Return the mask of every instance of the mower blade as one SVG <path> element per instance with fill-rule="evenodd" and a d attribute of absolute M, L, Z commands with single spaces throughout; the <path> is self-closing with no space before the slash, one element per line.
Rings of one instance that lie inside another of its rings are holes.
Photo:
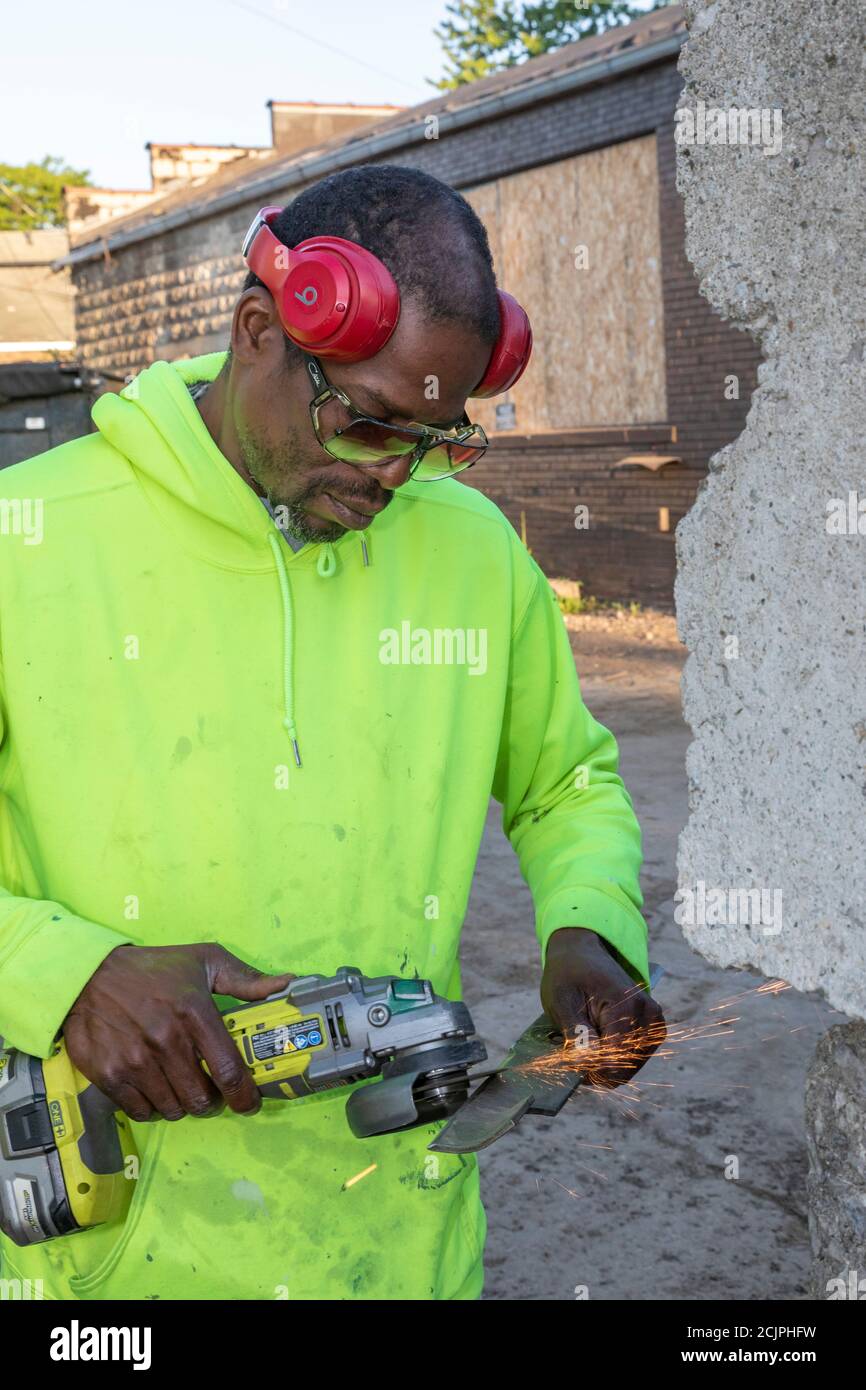
<path fill-rule="evenodd" d="M 530 1112 L 552 1116 L 557 1115 L 584 1079 L 584 1072 L 570 1063 L 563 1038 L 548 1015 L 542 1013 L 517 1041 L 506 1059 L 508 1068 L 517 1068 L 531 1088 Z"/>
<path fill-rule="evenodd" d="M 454 1154 L 472 1152 L 485 1148 L 513 1128 L 529 1108 L 532 1100 L 532 1088 L 520 1077 L 506 1071 L 500 1071 L 488 1077 L 467 1101 L 446 1123 L 435 1140 L 427 1146 L 429 1150 Z"/>
<path fill-rule="evenodd" d="M 649 962 L 649 977 L 650 993 L 654 989 L 657 983 L 666 975 L 666 971 L 664 967 L 658 963 Z"/>
<path fill-rule="evenodd" d="M 517 1039 L 502 1062 L 493 1072 L 486 1070 L 471 1076 L 471 1080 L 486 1078 L 443 1127 L 436 1139 L 427 1147 L 431 1151 L 457 1153 L 474 1152 L 487 1147 L 514 1128 L 526 1113 L 554 1116 L 558 1114 L 584 1079 L 585 1072 L 570 1064 L 562 1035 L 547 1013 L 542 1013 Z M 652 989 L 665 972 L 661 966 L 651 962 L 649 981 Z"/>
<path fill-rule="evenodd" d="M 556 1115 L 573 1093 L 582 1078 L 582 1073 L 564 1068 L 538 1076 L 531 1065 L 561 1052 L 561 1039 L 548 1015 L 542 1014 L 517 1040 L 499 1067 L 489 1075 L 446 1124 L 428 1148 L 433 1151 L 457 1153 L 477 1151 L 491 1144 L 515 1127 L 524 1114 L 531 1112 Z"/>

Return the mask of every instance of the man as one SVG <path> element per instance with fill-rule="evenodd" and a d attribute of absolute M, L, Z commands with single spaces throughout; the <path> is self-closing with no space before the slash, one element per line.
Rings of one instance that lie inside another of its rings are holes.
<path fill-rule="evenodd" d="M 366 974 L 430 978 L 437 992 L 459 998 L 458 940 L 491 791 L 532 892 L 544 968 L 541 1000 L 567 1033 L 583 1025 L 604 1038 L 645 1029 L 634 1062 L 606 1076 L 621 1083 L 651 1052 L 664 1026 L 647 990 L 646 934 L 639 890 L 640 832 L 617 769 L 616 743 L 583 707 L 567 637 L 550 587 L 496 506 L 446 473 L 472 458 L 479 438 L 463 412 L 497 348 L 502 312 L 484 228 L 461 196 L 417 170 L 373 165 L 338 174 L 307 190 L 266 226 L 282 248 L 329 236 L 355 242 L 396 284 L 400 312 L 372 357 L 327 361 L 290 340 L 273 294 L 252 274 L 233 311 L 230 353 L 153 367 L 93 408 L 97 432 L 6 471 L 5 496 L 43 507 L 42 544 L 7 536 L 0 550 L 0 630 L 2 642 L 0 1029 L 8 1045 L 44 1058 L 61 1029 L 74 1063 L 130 1116 L 143 1160 L 127 1219 L 22 1249 L 3 1238 L 3 1275 L 42 1279 L 46 1297 L 61 1299 L 468 1299 L 480 1296 L 485 1225 L 475 1158 L 427 1154 L 436 1124 L 374 1139 L 356 1140 L 344 1119 L 345 1092 L 264 1104 L 217 1016 L 230 999 L 259 1000 L 297 976 L 355 964 Z M 304 285 L 292 297 L 311 305 L 320 291 Z"/>

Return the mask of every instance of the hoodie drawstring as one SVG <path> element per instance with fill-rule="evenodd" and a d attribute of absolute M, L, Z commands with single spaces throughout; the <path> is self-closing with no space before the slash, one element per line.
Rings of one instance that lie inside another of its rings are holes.
<path fill-rule="evenodd" d="M 294 617 L 292 596 L 279 533 L 270 532 L 268 538 L 274 559 L 280 588 L 283 616 L 283 688 L 284 710 L 283 725 L 291 742 L 297 768 L 302 766 L 294 714 L 294 690 L 293 671 L 294 649 Z M 338 567 L 332 544 L 326 542 L 321 545 L 316 567 L 321 578 L 331 578 Z M 370 562 L 365 538 L 360 536 L 363 564 L 367 568 Z"/>
<path fill-rule="evenodd" d="M 332 576 L 336 568 L 336 558 L 331 543 L 324 543 L 321 547 L 317 562 L 317 573 L 324 578 L 328 578 Z"/>
<path fill-rule="evenodd" d="M 283 726 L 286 730 L 292 745 L 296 765 L 300 768 L 301 764 L 294 713 L 293 662 L 294 628 L 294 618 L 291 592 L 279 538 L 276 534 L 270 533 L 268 538 L 274 558 L 280 587 L 283 615 L 283 681 L 284 711 Z"/>

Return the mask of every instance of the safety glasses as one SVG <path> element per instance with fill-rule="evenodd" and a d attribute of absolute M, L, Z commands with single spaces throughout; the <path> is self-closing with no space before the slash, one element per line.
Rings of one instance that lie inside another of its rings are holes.
<path fill-rule="evenodd" d="M 484 429 L 470 421 L 464 411 L 464 420 L 454 429 L 443 431 L 423 426 L 396 426 L 370 416 L 356 408 L 342 390 L 329 383 L 317 358 L 306 356 L 307 368 L 316 393 L 310 404 L 311 421 L 319 444 L 331 457 L 363 469 L 410 455 L 410 477 L 420 481 L 435 481 L 464 471 L 478 461 L 489 446 Z"/>

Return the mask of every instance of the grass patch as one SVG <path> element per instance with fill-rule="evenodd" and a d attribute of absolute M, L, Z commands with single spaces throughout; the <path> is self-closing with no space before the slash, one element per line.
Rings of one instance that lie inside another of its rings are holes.
<path fill-rule="evenodd" d="M 552 581 L 560 610 L 563 614 L 577 614 L 606 613 L 622 611 L 634 617 L 642 611 L 640 603 L 635 601 L 624 603 L 620 601 L 603 599 L 590 595 L 584 594 L 581 581 L 566 581 L 570 593 L 560 593 L 555 588 L 556 581 Z"/>

